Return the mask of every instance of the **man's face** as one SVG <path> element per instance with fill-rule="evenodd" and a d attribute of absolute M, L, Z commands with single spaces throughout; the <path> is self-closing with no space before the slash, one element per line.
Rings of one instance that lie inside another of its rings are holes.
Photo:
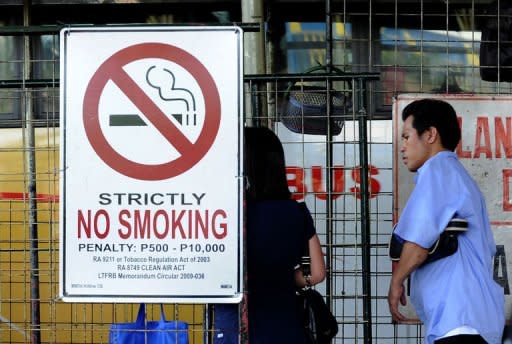
<path fill-rule="evenodd" d="M 402 159 L 404 163 L 411 172 L 417 171 L 425 162 L 430 156 L 430 146 L 428 142 L 429 130 L 425 131 L 420 137 L 417 131 L 412 125 L 413 119 L 413 115 L 411 115 L 405 120 L 402 132 L 402 145 L 401 147 Z"/>

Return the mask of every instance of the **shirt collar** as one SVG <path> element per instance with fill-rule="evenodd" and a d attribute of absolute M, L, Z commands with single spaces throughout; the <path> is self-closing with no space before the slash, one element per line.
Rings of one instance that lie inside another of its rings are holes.
<path fill-rule="evenodd" d="M 447 150 L 444 150 L 437 153 L 433 156 L 428 159 L 417 171 L 417 172 L 414 177 L 414 182 L 416 183 L 418 176 L 423 172 L 421 171 L 427 170 L 429 165 L 434 161 L 440 159 L 449 158 L 451 157 L 457 159 L 457 156 L 455 152 Z"/>

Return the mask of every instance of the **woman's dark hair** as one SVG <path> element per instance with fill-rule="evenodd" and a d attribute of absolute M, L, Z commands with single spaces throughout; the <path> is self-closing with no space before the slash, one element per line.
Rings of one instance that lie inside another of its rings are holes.
<path fill-rule="evenodd" d="M 246 196 L 248 200 L 273 200 L 290 199 L 291 195 L 287 183 L 284 153 L 282 145 L 279 139 L 270 129 L 263 127 L 244 127 L 245 151 L 245 176 L 247 177 L 246 184 Z"/>
<path fill-rule="evenodd" d="M 420 99 L 422 100 L 417 100 L 407 105 L 402 112 L 402 120 L 405 121 L 409 116 L 413 116 L 412 127 L 415 128 L 419 135 L 420 135 L 431 127 L 435 127 L 439 133 L 442 146 L 447 149 L 454 151 L 458 144 L 461 138 L 461 131 L 454 108 L 448 103 L 444 101 L 436 99 Z"/>

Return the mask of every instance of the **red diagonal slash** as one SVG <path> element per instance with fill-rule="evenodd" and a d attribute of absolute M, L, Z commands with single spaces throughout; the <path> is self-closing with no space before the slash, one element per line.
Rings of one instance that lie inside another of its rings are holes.
<path fill-rule="evenodd" d="M 193 145 L 188 139 L 160 109 L 126 72 L 122 68 L 111 70 L 111 79 L 138 108 L 167 140 L 170 143 L 183 155 L 193 149 Z"/>

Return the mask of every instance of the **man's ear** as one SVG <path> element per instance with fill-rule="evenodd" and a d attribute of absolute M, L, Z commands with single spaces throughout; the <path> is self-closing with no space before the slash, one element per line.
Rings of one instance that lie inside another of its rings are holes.
<path fill-rule="evenodd" d="M 426 131 L 427 137 L 427 142 L 433 144 L 431 143 L 435 143 L 438 139 L 440 143 L 440 137 L 437 128 L 432 126 Z"/>

